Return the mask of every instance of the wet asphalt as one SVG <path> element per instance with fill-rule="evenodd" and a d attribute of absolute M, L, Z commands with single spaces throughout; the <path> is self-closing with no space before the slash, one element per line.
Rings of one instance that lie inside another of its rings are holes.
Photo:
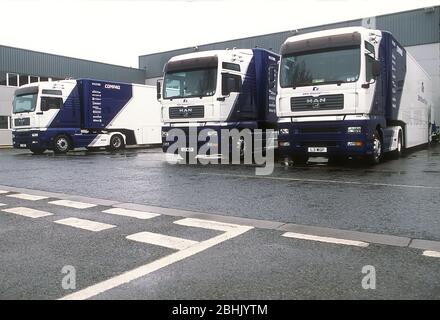
<path fill-rule="evenodd" d="M 167 163 L 158 148 L 132 149 L 117 153 L 76 151 L 62 156 L 48 152 L 40 156 L 17 150 L 0 150 L 0 185 L 54 192 L 200 212 L 281 222 L 440 241 L 440 145 L 411 152 L 399 160 L 386 160 L 373 168 L 353 161 L 338 165 L 328 165 L 325 160 L 317 159 L 303 167 L 284 167 L 277 163 L 270 176 L 256 176 L 254 165 L 175 165 Z M 244 234 L 148 275 L 93 297 L 99 299 L 379 299 L 440 298 L 440 259 L 422 256 L 422 250 L 405 247 L 394 247 L 370 244 L 367 248 L 363 248 L 284 238 L 279 230 L 252 229 Z M 171 254 L 172 249 L 127 240 L 126 236 L 143 230 L 202 242 L 219 234 L 215 231 L 179 226 L 173 223 L 178 217 L 162 216 L 141 222 L 123 217 L 103 214 L 104 206 L 83 210 L 55 206 L 49 203 L 52 199 L 28 201 L 0 195 L 0 202 L 9 207 L 25 206 L 54 213 L 48 217 L 32 219 L 2 212 L 0 216 L 0 297 L 6 299 L 57 299 L 69 293 L 60 286 L 63 265 L 74 265 L 77 270 L 77 289 L 81 289 Z M 95 233 L 52 223 L 56 220 L 72 216 L 112 224 L 115 228 Z M 377 288 L 369 291 L 361 287 L 362 269 L 366 265 L 375 266 L 377 274 Z"/>

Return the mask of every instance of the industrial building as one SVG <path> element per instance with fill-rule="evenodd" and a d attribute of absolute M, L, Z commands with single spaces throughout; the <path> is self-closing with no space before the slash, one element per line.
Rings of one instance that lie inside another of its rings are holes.
<path fill-rule="evenodd" d="M 440 103 L 439 89 L 440 85 L 440 6 L 408 11 L 312 27 L 208 44 L 139 56 L 139 69 L 130 68 L 85 60 L 8 47 L 0 45 L 0 146 L 11 144 L 10 120 L 12 97 L 17 86 L 32 82 L 49 79 L 80 78 L 92 78 L 155 85 L 157 79 L 161 77 L 164 65 L 171 57 L 182 54 L 197 51 L 232 48 L 250 48 L 259 47 L 278 52 L 283 42 L 290 36 L 327 29 L 354 26 L 362 26 L 390 31 L 429 74 L 433 80 L 434 92 L 434 104 L 439 107 Z"/>

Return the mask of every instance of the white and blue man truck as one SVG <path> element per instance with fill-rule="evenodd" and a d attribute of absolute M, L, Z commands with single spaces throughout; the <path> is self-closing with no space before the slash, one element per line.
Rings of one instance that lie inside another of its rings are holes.
<path fill-rule="evenodd" d="M 161 134 L 160 104 L 156 101 L 156 90 L 154 86 L 150 86 L 112 82 L 89 79 L 78 79 L 34 83 L 23 86 L 16 90 L 13 105 L 12 125 L 13 129 L 13 147 L 23 149 L 28 149 L 37 154 L 42 153 L 46 150 L 52 150 L 57 153 L 65 153 L 72 149 L 84 147 L 90 149 L 105 147 L 111 150 L 121 150 L 127 145 L 161 144 Z"/>
<path fill-rule="evenodd" d="M 163 138 L 163 152 L 178 154 L 184 159 L 191 162 L 199 158 L 224 159 L 231 159 L 230 155 L 236 152 L 241 157 L 251 157 L 258 148 L 264 151 L 270 148 L 265 139 L 272 139 L 273 135 L 269 138 L 269 130 L 276 132 L 277 121 L 275 100 L 276 96 L 279 55 L 264 49 L 247 49 L 216 50 L 179 55 L 170 59 L 164 67 L 163 83 L 158 82 L 158 98 L 162 104 Z M 179 145 L 177 135 L 170 136 L 170 132 L 179 129 L 183 136 Z M 231 139 L 229 135 L 232 131 L 242 134 Z M 244 135 L 245 130 L 249 136 Z"/>
<path fill-rule="evenodd" d="M 277 102 L 279 154 L 288 162 L 306 163 L 310 157 L 323 156 L 331 160 L 349 157 L 362 158 L 373 164 L 380 162 L 384 153 L 390 152 L 399 157 L 404 149 L 430 143 L 433 113 L 431 78 L 389 32 L 358 27 L 350 27 L 323 31 L 294 36 L 287 39 L 282 46 Z"/>

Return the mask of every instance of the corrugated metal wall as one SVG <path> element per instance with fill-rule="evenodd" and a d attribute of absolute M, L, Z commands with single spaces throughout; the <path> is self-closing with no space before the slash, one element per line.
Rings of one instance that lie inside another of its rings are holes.
<path fill-rule="evenodd" d="M 22 49 L 4 46 L 0 46 L 0 71 L 12 72 L 21 74 L 61 78 L 71 77 L 72 78 L 91 78 L 143 84 L 145 80 L 145 71 L 137 69 L 96 62 L 85 60 L 49 54 Z"/>
<path fill-rule="evenodd" d="M 429 10 L 421 9 L 376 17 L 375 21 L 377 29 L 386 30 L 393 33 L 402 45 L 407 46 L 440 42 L 440 6 L 436 6 L 433 11 Z M 234 40 L 203 45 L 198 46 L 199 51 L 230 48 L 253 48 L 256 46 L 278 52 L 282 44 L 288 37 L 294 34 L 289 31 Z M 159 53 L 150 54 L 139 57 L 139 67 L 146 70 L 147 78 L 153 78 L 160 77 L 162 73 L 164 64 L 172 57 L 178 55 L 193 52 L 194 48 L 190 47 L 181 49 Z M 301 29 L 298 30 L 299 33 L 305 33 L 328 29 L 352 26 L 358 26 L 363 25 L 364 21 L 361 19 Z"/>

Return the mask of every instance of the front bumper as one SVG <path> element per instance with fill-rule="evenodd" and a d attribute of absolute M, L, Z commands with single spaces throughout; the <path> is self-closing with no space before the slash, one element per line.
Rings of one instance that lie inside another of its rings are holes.
<path fill-rule="evenodd" d="M 13 131 L 13 136 L 12 140 L 14 148 L 21 149 L 47 149 L 48 147 L 46 139 L 44 137 L 45 133 L 41 131 L 35 130 L 30 130 L 28 131 Z"/>
<path fill-rule="evenodd" d="M 278 151 L 281 156 L 321 156 L 325 157 L 338 156 L 361 156 L 373 154 L 373 141 L 374 125 L 368 120 L 357 120 L 353 121 L 341 120 L 342 121 L 308 122 L 293 122 L 279 123 L 278 144 Z M 348 127 L 362 127 L 361 133 L 348 133 Z"/>

